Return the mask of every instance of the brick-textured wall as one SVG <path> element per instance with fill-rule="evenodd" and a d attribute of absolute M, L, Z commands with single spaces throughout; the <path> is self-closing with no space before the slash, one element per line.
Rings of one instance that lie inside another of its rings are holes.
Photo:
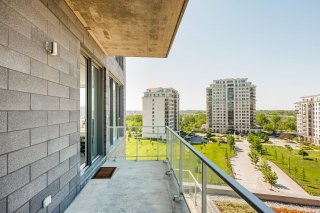
<path fill-rule="evenodd" d="M 79 143 L 79 102 L 80 98 L 79 83 L 79 72 L 80 46 L 82 46 L 98 60 L 102 65 L 107 67 L 107 73 L 111 72 L 125 84 L 125 74 L 112 57 L 104 57 L 98 46 L 86 31 L 63 0 L 0 0 L 0 213 L 5 212 L 63 212 L 79 191 L 79 170 L 80 166 Z M 58 56 L 52 56 L 45 51 L 45 41 L 56 41 L 58 45 Z M 52 203 L 45 209 L 41 208 L 43 199 L 49 195 L 53 196 Z"/>

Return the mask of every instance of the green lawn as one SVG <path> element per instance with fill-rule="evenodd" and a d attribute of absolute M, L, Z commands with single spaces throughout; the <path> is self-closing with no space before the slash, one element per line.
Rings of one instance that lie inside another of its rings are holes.
<path fill-rule="evenodd" d="M 220 146 L 216 143 L 206 143 L 208 144 L 197 145 L 193 145 L 195 148 L 201 152 L 213 162 L 228 174 L 231 176 L 233 176 L 232 170 L 231 169 L 227 167 L 227 163 L 225 158 L 225 154 L 227 151 L 228 155 L 228 159 L 230 160 L 230 157 L 235 156 L 234 151 L 230 156 L 230 149 L 228 145 L 221 143 L 220 142 Z M 200 184 L 201 182 L 201 174 L 202 172 L 201 163 L 196 156 L 192 153 L 188 151 L 187 150 L 184 154 L 183 169 L 186 170 L 190 170 L 194 177 L 197 179 Z M 209 184 L 213 184 L 224 185 L 223 181 L 212 171 L 209 169 L 207 169 L 207 180 Z M 188 174 L 184 174 L 184 178 L 190 178 Z"/>
<path fill-rule="evenodd" d="M 151 140 L 147 139 L 139 139 L 138 142 L 138 153 L 136 153 L 137 147 L 136 148 L 137 144 L 135 137 L 131 136 L 133 137 L 127 137 L 126 146 L 126 160 L 136 160 L 136 158 L 132 156 L 139 156 L 138 160 L 165 160 L 166 158 L 166 145 L 164 141 Z M 159 158 L 155 156 L 160 156 Z"/>
<path fill-rule="evenodd" d="M 220 147 L 217 143 L 206 143 L 208 144 L 196 145 L 193 146 L 205 155 L 222 169 L 230 175 L 233 176 L 232 170 L 227 167 L 226 159 L 225 157 L 227 151 L 228 159 L 235 155 L 233 151 L 230 155 L 230 149 L 225 143 L 220 143 Z M 166 157 L 166 145 L 164 141 L 159 141 L 147 139 L 138 139 L 138 152 L 139 160 L 164 160 Z M 201 163 L 193 153 L 186 148 L 184 149 L 183 166 L 183 170 L 187 170 L 191 172 L 194 177 L 201 183 L 201 174 L 202 172 Z M 126 160 L 135 160 L 136 152 L 136 146 L 137 142 L 134 136 L 130 136 L 132 137 L 127 137 L 126 146 Z M 173 169 L 179 169 L 180 154 L 180 150 L 179 143 L 173 146 L 174 151 L 173 162 Z M 218 176 L 208 169 L 207 171 L 208 175 L 208 183 L 223 184 L 223 182 Z M 191 178 L 189 172 L 185 171 L 183 173 L 184 180 L 190 182 Z M 158 152 L 161 157 L 156 158 Z M 178 171 L 175 176 L 179 177 Z"/>
<path fill-rule="evenodd" d="M 290 152 L 288 149 L 282 147 L 264 146 L 265 153 L 264 153 L 263 157 L 273 162 L 285 172 L 292 178 L 310 194 L 318 196 L 320 195 L 320 151 L 307 151 L 309 155 L 304 158 L 303 160 L 302 156 L 298 155 L 298 150 L 294 150 Z M 303 180 L 303 174 L 302 176 L 303 167 L 305 172 L 305 180 Z M 290 173 L 289 170 L 289 156 L 290 158 Z"/>

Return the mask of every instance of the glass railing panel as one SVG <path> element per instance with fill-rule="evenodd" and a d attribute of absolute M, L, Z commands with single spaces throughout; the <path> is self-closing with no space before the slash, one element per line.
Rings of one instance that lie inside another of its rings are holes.
<path fill-rule="evenodd" d="M 126 154 L 126 160 L 136 160 L 136 156 L 138 156 L 138 145 L 139 141 L 142 136 L 142 128 L 140 127 L 127 127 L 126 138 L 126 151 L 125 156 Z"/>
<path fill-rule="evenodd" d="M 157 160 L 166 160 L 167 156 L 167 149 L 166 132 L 166 127 L 162 126 L 156 128 L 159 133 L 159 138 L 157 140 Z"/>
<path fill-rule="evenodd" d="M 126 141 L 126 160 L 166 160 L 166 136 L 165 127 L 147 126 L 139 127 L 132 127 L 128 126 L 126 136 L 127 134 Z"/>
<path fill-rule="evenodd" d="M 179 170 L 180 166 L 180 142 L 177 138 L 173 136 L 172 145 L 172 151 L 173 155 L 172 158 L 172 163 L 171 165 L 177 179 L 178 183 L 179 183 L 180 178 L 180 174 Z"/>
<path fill-rule="evenodd" d="M 156 130 L 155 127 L 142 127 L 142 135 L 139 139 L 138 144 L 138 156 L 139 160 L 156 160 L 157 158 L 157 142 L 159 135 L 158 135 Z"/>
<path fill-rule="evenodd" d="M 189 148 L 182 144 L 183 148 L 182 175 L 183 176 L 182 180 L 182 190 L 187 203 L 192 212 L 201 212 L 202 202 L 201 204 L 202 196 L 201 190 L 202 180 L 202 162 Z"/>
<path fill-rule="evenodd" d="M 218 176 L 215 172 L 205 165 L 207 169 L 207 182 L 206 186 L 207 202 L 207 212 L 236 212 L 253 213 L 258 212 L 252 208 L 245 200 L 222 179 Z"/>
<path fill-rule="evenodd" d="M 192 213 L 193 212 L 264 212 L 274 212 L 254 195 L 233 179 L 225 172 L 177 134 L 168 128 L 167 133 L 169 145 L 168 159 L 173 170 L 176 178 L 179 182 L 179 193 L 183 193 L 185 199 Z"/>
<path fill-rule="evenodd" d="M 170 165 L 172 165 L 172 144 L 173 136 L 172 132 L 168 131 L 166 131 L 166 141 L 167 139 L 166 147 L 166 151 L 167 159 Z"/>

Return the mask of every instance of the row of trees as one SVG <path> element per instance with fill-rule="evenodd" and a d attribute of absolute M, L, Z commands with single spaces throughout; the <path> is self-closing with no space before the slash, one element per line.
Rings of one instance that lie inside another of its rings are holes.
<path fill-rule="evenodd" d="M 296 131 L 296 118 L 290 115 L 291 116 L 277 114 L 269 115 L 265 113 L 259 113 L 256 117 L 256 121 L 257 125 L 261 126 L 265 131 L 274 132 L 277 130 L 281 130 Z M 206 123 L 206 113 L 197 113 L 193 114 L 180 114 L 180 126 L 183 131 L 188 133 L 194 131 L 202 131 L 201 126 Z M 126 122 L 127 126 L 142 126 L 142 114 L 136 115 L 127 115 Z"/>
<path fill-rule="evenodd" d="M 264 142 L 266 142 L 270 139 L 265 134 L 261 133 L 257 134 L 249 133 L 248 137 L 247 139 L 250 144 L 250 151 L 248 155 L 252 163 L 256 168 L 260 160 L 260 157 L 262 153 L 263 149 L 262 144 Z M 270 185 L 270 189 L 272 189 L 272 185 L 276 184 L 277 182 L 278 177 L 276 173 L 272 171 L 270 166 L 266 160 L 262 160 L 262 161 L 259 166 L 259 170 L 261 171 L 263 175 L 264 181 L 269 183 Z"/>
<path fill-rule="evenodd" d="M 287 116 L 275 115 L 268 116 L 268 115 L 264 113 L 261 113 L 256 115 L 256 121 L 257 125 L 261 126 L 265 131 L 271 132 L 275 133 L 277 130 L 296 131 L 296 118 L 291 116 Z"/>
<path fill-rule="evenodd" d="M 269 137 L 266 134 L 262 133 L 253 134 L 255 133 L 249 133 L 247 139 L 250 144 L 251 149 L 255 150 L 260 154 L 262 154 L 262 143 L 267 142 L 269 141 Z"/>

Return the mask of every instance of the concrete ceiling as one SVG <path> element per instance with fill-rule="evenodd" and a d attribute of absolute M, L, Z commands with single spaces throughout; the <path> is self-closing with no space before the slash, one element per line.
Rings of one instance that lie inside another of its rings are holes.
<path fill-rule="evenodd" d="M 112 56 L 150 57 L 167 57 L 187 4 L 188 0 L 65 0 L 70 7 L 89 32 L 100 45 L 106 54 Z"/>

